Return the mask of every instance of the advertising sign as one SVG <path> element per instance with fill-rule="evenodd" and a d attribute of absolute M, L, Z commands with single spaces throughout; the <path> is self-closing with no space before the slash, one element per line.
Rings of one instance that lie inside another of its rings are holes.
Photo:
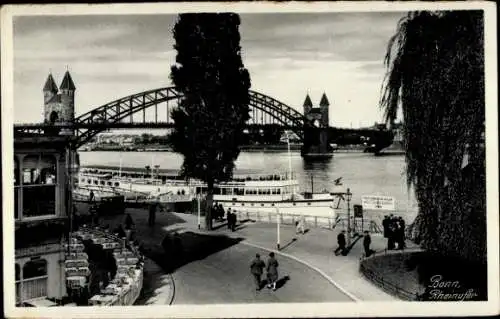
<path fill-rule="evenodd" d="M 363 218 L 363 206 L 361 205 L 353 205 L 354 213 L 354 217 L 357 218 Z"/>
<path fill-rule="evenodd" d="M 373 210 L 382 210 L 391 211 L 395 210 L 395 198 L 386 196 L 372 195 L 368 196 L 363 196 L 361 197 L 362 205 L 364 209 Z"/>

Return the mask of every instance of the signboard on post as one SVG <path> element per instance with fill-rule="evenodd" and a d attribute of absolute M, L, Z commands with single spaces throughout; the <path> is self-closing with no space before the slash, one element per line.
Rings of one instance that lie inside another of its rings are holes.
<path fill-rule="evenodd" d="M 361 197 L 362 205 L 364 209 L 373 210 L 378 210 L 391 211 L 395 210 L 395 199 L 394 197 L 374 195 L 369 195 L 371 196 L 363 196 Z"/>
<path fill-rule="evenodd" d="M 363 218 L 363 206 L 361 205 L 353 205 L 354 213 L 354 217 L 357 218 Z"/>

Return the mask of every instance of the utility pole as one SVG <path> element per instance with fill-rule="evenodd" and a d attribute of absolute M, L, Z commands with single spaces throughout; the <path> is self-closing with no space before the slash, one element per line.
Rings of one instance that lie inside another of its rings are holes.
<path fill-rule="evenodd" d="M 350 202 L 352 194 L 351 193 L 349 188 L 347 188 L 347 210 L 348 224 L 347 245 L 350 246 L 351 242 L 351 231 L 350 208 Z"/>

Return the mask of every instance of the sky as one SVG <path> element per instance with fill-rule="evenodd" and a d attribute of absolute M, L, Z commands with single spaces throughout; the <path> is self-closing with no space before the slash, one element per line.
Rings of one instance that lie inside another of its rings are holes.
<path fill-rule="evenodd" d="M 241 20 L 240 32 L 243 62 L 250 73 L 253 90 L 270 96 L 302 112 L 302 107 L 306 94 L 310 95 L 314 106 L 318 106 L 322 94 L 326 93 L 330 103 L 330 125 L 341 127 L 352 127 L 369 126 L 383 119 L 379 106 L 380 92 L 386 70 L 383 63 L 389 39 L 396 32 L 397 22 L 407 13 L 401 12 L 344 13 L 264 13 L 240 14 Z M 19 123 L 42 122 L 43 100 L 42 88 L 49 73 L 53 74 L 57 85 L 61 83 L 65 70 L 69 70 L 77 89 L 75 96 L 75 112 L 77 116 L 99 106 L 128 95 L 148 90 L 172 85 L 169 78 L 170 68 L 175 62 L 174 40 L 171 32 L 178 15 L 162 14 L 157 15 L 30 16 L 14 17 L 14 122 Z"/>

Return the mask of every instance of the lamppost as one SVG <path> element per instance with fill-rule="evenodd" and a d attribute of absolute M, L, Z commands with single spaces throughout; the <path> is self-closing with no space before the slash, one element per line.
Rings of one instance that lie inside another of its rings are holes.
<path fill-rule="evenodd" d="M 197 195 L 198 211 L 198 229 L 202 228 L 201 227 L 201 220 L 200 203 L 201 193 L 200 193 L 198 194 Z"/>
<path fill-rule="evenodd" d="M 277 250 L 280 250 L 280 216 L 279 207 L 276 207 L 276 212 L 277 212 L 276 216 L 277 220 Z"/>
<path fill-rule="evenodd" d="M 350 220 L 351 222 L 350 215 L 350 203 L 352 195 L 349 188 L 347 188 L 347 194 L 346 192 L 347 202 L 347 209 L 348 225 L 347 230 L 348 236 L 347 241 L 347 245 L 350 246 L 351 242 L 351 229 Z"/>

